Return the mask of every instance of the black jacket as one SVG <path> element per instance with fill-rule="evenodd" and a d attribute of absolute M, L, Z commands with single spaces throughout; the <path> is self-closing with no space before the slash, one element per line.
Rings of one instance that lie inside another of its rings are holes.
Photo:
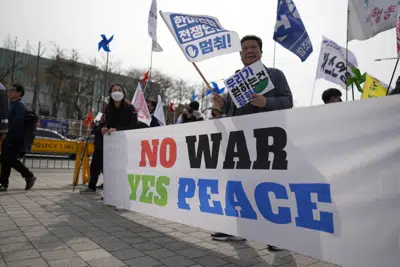
<path fill-rule="evenodd" d="M 27 112 L 27 109 L 25 105 L 21 100 L 16 100 L 18 101 L 11 102 L 9 106 L 8 115 L 8 136 L 9 136 L 16 140 L 19 140 L 24 138 L 25 132 L 24 126 L 25 116 Z"/>
<path fill-rule="evenodd" d="M 0 88 L 0 135 L 8 132 L 8 98 L 7 93 L 5 89 Z M 0 85 L 1 87 L 1 83 Z"/>
<path fill-rule="evenodd" d="M 103 136 L 101 130 L 105 125 L 105 123 L 99 123 L 99 125 L 94 126 L 91 132 L 94 136 L 94 150 L 97 151 L 103 151 Z"/>
<path fill-rule="evenodd" d="M 151 120 L 150 127 L 156 127 L 160 126 L 160 124 L 157 118 L 152 114 L 151 115 Z"/>
<path fill-rule="evenodd" d="M 130 104 L 122 101 L 121 106 L 118 108 L 111 107 L 112 103 L 109 104 L 105 112 L 106 126 L 108 128 L 114 128 L 118 131 L 129 130 L 138 128 L 138 122 L 137 113 L 134 107 Z"/>

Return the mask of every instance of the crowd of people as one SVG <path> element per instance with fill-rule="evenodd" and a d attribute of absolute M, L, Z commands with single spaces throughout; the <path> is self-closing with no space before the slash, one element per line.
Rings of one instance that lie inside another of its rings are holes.
<path fill-rule="evenodd" d="M 24 86 L 15 83 L 7 91 L 0 83 L 0 136 L 2 142 L 1 149 L 1 164 L 0 191 L 7 191 L 9 184 L 9 179 L 11 168 L 17 170 L 26 181 L 25 190 L 29 190 L 34 186 L 36 179 L 35 175 L 19 160 L 30 148 L 30 144 L 26 140 L 26 134 L 25 128 L 27 108 L 21 100 L 25 92 Z M 96 189 L 102 189 L 102 185 L 97 186 L 99 176 L 103 171 L 103 136 L 112 134 L 114 132 L 148 127 L 139 121 L 135 108 L 126 98 L 126 90 L 119 84 L 113 84 L 109 90 L 109 100 L 105 107 L 103 116 L 100 121 L 91 125 L 94 137 L 94 152 L 91 163 L 90 170 L 91 177 L 88 187 L 80 193 L 96 193 Z M 265 67 L 275 88 L 262 95 L 258 94 L 252 94 L 250 103 L 238 109 L 229 94 L 221 95 L 213 94 L 212 120 L 226 117 L 231 117 L 278 110 L 289 109 L 293 107 L 293 99 L 291 90 L 283 72 L 278 69 Z M 241 39 L 242 49 L 240 53 L 243 68 L 261 60 L 263 52 L 263 42 L 258 36 L 248 35 Z M 199 102 L 193 100 L 183 111 L 175 123 L 185 123 L 201 121 L 205 120 L 205 116 L 201 113 Z M 326 104 L 341 102 L 341 93 L 339 89 L 332 88 L 323 92 L 322 99 Z M 152 119 L 149 127 L 158 127 L 161 122 L 153 115 L 158 102 L 152 99 L 147 99 L 147 103 Z M 223 233 L 214 233 L 211 237 L 216 240 L 245 240 Z M 396 83 L 396 87 L 390 94 L 400 94 L 400 76 Z M 278 250 L 280 249 L 270 245 L 269 250 Z"/>

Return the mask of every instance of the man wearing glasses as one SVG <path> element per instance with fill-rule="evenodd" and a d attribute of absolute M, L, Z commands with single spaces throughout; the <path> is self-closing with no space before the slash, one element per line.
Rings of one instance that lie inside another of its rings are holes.
<path fill-rule="evenodd" d="M 25 152 L 25 116 L 27 113 L 27 109 L 25 105 L 22 101 L 22 97 L 24 96 L 25 90 L 23 86 L 19 84 L 14 84 L 8 91 L 8 97 L 10 101 L 8 112 L 8 132 L 1 145 L 1 158 L 2 162 L 1 166 L 0 185 L 0 191 L 7 191 L 9 183 L 9 178 L 12 168 L 19 172 L 26 181 L 25 191 L 31 189 L 34 185 L 36 178 L 33 174 L 18 158 Z"/>

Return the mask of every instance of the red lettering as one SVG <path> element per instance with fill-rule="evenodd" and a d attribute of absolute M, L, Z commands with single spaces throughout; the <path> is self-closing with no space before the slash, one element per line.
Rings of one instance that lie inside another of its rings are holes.
<path fill-rule="evenodd" d="M 153 141 L 152 139 L 152 146 L 150 146 L 150 144 L 148 140 L 142 140 L 141 143 L 141 160 L 139 164 L 140 167 L 147 167 L 146 154 L 148 159 L 150 167 L 156 167 L 157 163 L 157 158 L 159 141 L 158 139 L 154 139 Z"/>
<path fill-rule="evenodd" d="M 160 161 L 161 165 L 165 168 L 170 168 L 175 164 L 177 157 L 177 146 L 175 141 L 171 138 L 166 138 L 162 141 L 160 149 Z M 167 160 L 167 157 L 167 146 L 169 149 L 169 156 Z"/>

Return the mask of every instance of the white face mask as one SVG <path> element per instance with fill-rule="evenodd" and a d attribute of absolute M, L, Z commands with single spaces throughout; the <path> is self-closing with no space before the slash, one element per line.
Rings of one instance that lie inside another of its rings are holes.
<path fill-rule="evenodd" d="M 124 97 L 123 93 L 121 92 L 112 92 L 111 96 L 114 101 L 121 101 Z"/>

